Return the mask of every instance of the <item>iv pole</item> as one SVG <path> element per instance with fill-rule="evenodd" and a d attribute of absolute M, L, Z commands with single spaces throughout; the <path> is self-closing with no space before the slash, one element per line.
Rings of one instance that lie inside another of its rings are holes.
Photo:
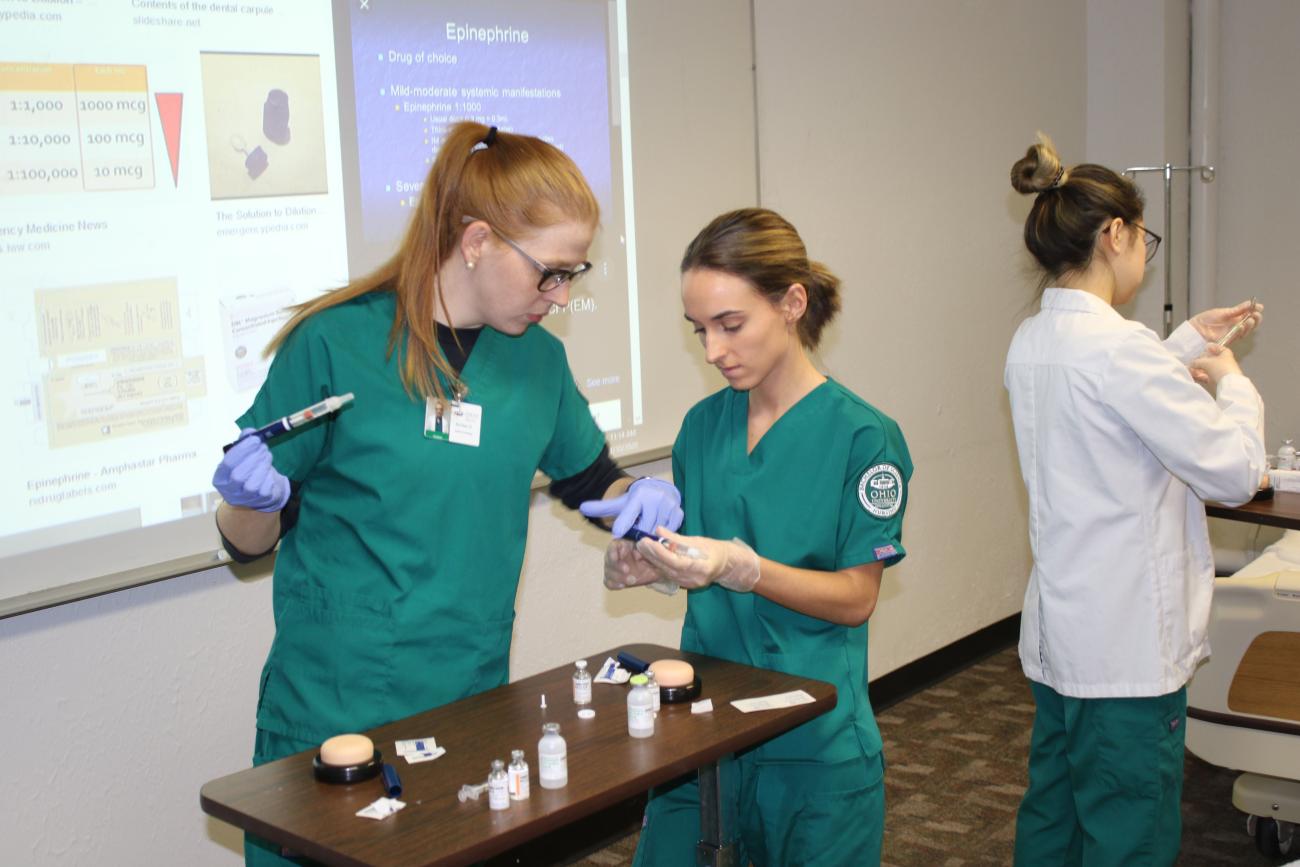
<path fill-rule="evenodd" d="M 1215 180 L 1215 166 L 1202 165 L 1175 166 L 1166 162 L 1163 166 L 1139 166 L 1126 168 L 1122 174 L 1135 179 L 1136 173 L 1161 172 L 1164 178 L 1164 224 L 1167 237 L 1164 246 L 1163 272 L 1164 292 L 1163 322 L 1164 330 L 1163 336 L 1167 338 L 1171 334 L 1173 305 L 1172 300 L 1171 269 L 1172 237 L 1173 231 L 1171 223 L 1172 211 L 1172 173 L 1180 171 L 1199 171 L 1202 181 L 1208 183 Z M 1188 307 L 1190 316 L 1190 285 L 1189 287 Z"/>

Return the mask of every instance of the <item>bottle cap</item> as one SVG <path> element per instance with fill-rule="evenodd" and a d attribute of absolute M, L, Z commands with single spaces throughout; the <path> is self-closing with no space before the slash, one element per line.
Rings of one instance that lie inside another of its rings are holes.
<path fill-rule="evenodd" d="M 588 664 L 587 660 L 583 659 L 581 660 L 577 660 L 575 664 L 579 670 L 585 670 Z"/>
<path fill-rule="evenodd" d="M 629 682 L 634 686 L 646 686 L 649 682 L 647 677 L 643 674 L 639 674 L 632 676 Z"/>

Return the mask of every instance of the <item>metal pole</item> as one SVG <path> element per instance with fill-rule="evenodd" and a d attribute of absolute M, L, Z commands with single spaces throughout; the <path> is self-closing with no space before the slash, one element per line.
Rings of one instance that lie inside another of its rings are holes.
<path fill-rule="evenodd" d="M 1164 337 L 1168 337 L 1172 329 L 1172 293 L 1171 260 L 1173 228 L 1171 224 L 1172 214 L 1172 173 L 1179 171 L 1198 171 L 1203 182 L 1209 183 L 1215 179 L 1215 167 L 1210 165 L 1198 165 L 1176 166 L 1166 162 L 1163 166 L 1136 166 L 1125 169 L 1122 174 L 1129 177 L 1135 177 L 1137 173 L 1152 172 L 1162 172 L 1164 177 L 1164 207 L 1165 211 L 1163 223 L 1165 231 L 1164 275 L 1164 302 L 1163 319 Z"/>
<path fill-rule="evenodd" d="M 698 769 L 701 835 L 696 852 L 696 864 L 700 867 L 736 867 L 736 846 L 729 841 L 733 831 L 730 806 L 723 798 L 724 789 L 721 783 L 722 766 L 726 759 L 720 759 Z"/>
<path fill-rule="evenodd" d="M 1192 0 L 1192 44 L 1190 124 L 1191 128 L 1189 163 L 1214 164 L 1218 150 L 1219 112 L 1219 61 L 1221 0 Z M 1192 184 L 1190 193 L 1188 293 L 1188 309 L 1198 311 L 1218 306 L 1217 277 L 1217 197 L 1214 186 L 1207 184 Z"/>
<path fill-rule="evenodd" d="M 1165 290 L 1164 297 L 1163 320 L 1164 327 L 1163 336 L 1168 338 L 1172 332 L 1173 309 L 1172 298 L 1173 294 L 1171 264 L 1172 240 L 1172 179 L 1173 165 L 1167 162 L 1164 166 L 1164 230 L 1169 239 L 1165 244 L 1163 273 Z"/>

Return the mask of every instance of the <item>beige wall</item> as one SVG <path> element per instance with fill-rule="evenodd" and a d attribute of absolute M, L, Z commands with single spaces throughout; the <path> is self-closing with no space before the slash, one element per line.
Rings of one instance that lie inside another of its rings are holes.
<path fill-rule="evenodd" d="M 1190 32 L 1187 0 L 1159 0 L 1137 4 L 1128 0 L 1087 0 L 1087 130 L 1084 152 L 1064 155 L 1068 162 L 1094 162 L 1119 170 L 1134 166 L 1186 165 L 1188 161 L 1189 63 Z M 1134 179 L 1147 197 L 1146 225 L 1164 237 L 1171 252 L 1173 326 L 1187 319 L 1187 270 L 1189 185 L 1202 182 L 1184 172 L 1172 175 L 1172 217 L 1165 214 L 1163 173 L 1139 173 Z M 1165 272 L 1163 247 L 1149 267 L 1143 290 L 1123 312 L 1162 334 Z"/>
<path fill-rule="evenodd" d="M 821 353 L 831 374 L 901 423 L 915 464 L 904 535 L 909 557 L 886 574 L 880 603 L 871 621 L 870 670 L 874 678 L 1020 610 L 1029 564 L 1024 502 L 1001 375 L 1007 344 L 1033 293 L 1019 234 L 1030 203 L 1010 190 L 1009 169 L 1041 129 L 1050 131 L 1067 154 L 1084 152 L 1086 67 L 1084 7 L 1072 2 L 927 3 L 825 2 L 796 4 L 764 0 L 756 4 L 761 185 L 763 204 L 783 212 L 802 231 L 812 256 L 825 262 L 844 279 L 844 310 Z"/>
<path fill-rule="evenodd" d="M 1268 452 L 1274 452 L 1285 436 L 1300 440 L 1300 291 L 1297 287 L 1295 249 L 1300 233 L 1300 171 L 1297 164 L 1300 136 L 1300 112 L 1296 108 L 1296 93 L 1300 80 L 1300 5 L 1290 0 L 1224 0 L 1221 17 L 1219 202 L 1218 291 L 1221 304 L 1255 294 L 1266 304 L 1265 328 L 1236 347 L 1241 363 L 1263 395 L 1267 409 L 1266 424 Z"/>

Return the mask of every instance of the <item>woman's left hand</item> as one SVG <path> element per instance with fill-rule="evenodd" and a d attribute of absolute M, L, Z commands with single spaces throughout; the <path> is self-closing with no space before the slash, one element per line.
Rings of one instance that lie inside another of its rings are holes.
<path fill-rule="evenodd" d="M 682 587 L 699 588 L 715 583 L 737 592 L 751 592 L 760 578 L 760 559 L 756 552 L 741 540 L 724 541 L 705 537 L 682 536 L 660 527 L 656 533 L 671 544 L 666 545 L 649 538 L 643 538 L 637 542 L 637 551 L 667 578 Z"/>
<path fill-rule="evenodd" d="M 662 580 L 661 573 L 639 553 L 631 540 L 617 538 L 612 540 L 607 548 L 604 561 L 604 585 L 611 590 L 620 590 L 639 586 L 652 585 Z"/>
<path fill-rule="evenodd" d="M 1188 320 L 1207 343 L 1219 340 L 1244 317 L 1249 316 L 1233 340 L 1237 340 L 1252 332 L 1262 322 L 1263 305 L 1256 302 L 1253 313 L 1251 307 L 1252 302 L 1248 300 L 1231 307 L 1210 309 L 1202 312 Z"/>

